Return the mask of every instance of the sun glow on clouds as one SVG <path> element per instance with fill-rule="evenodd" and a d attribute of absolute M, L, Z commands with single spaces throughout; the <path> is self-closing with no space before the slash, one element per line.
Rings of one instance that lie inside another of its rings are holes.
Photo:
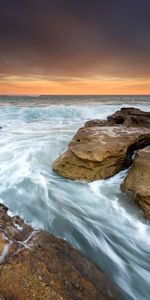
<path fill-rule="evenodd" d="M 150 94 L 150 79 L 141 79 L 124 78 L 110 77 L 97 77 L 99 76 L 83 78 L 77 77 L 58 77 L 48 78 L 48 76 L 43 77 L 39 75 L 33 76 L 30 75 L 25 77 L 21 76 L 7 76 L 0 79 L 0 94 L 11 94 L 44 94 L 59 95 L 57 94 L 66 95 L 71 95 L 80 94 L 95 95 L 102 94 L 100 95 L 125 94 Z"/>
<path fill-rule="evenodd" d="M 150 94 L 150 41 L 149 37 L 150 19 L 149 15 L 150 7 L 150 1 L 146 0 L 135 0 L 117 1 L 107 0 L 103 1 L 97 0 L 56 0 L 18 1 L 7 0 L 1 1 L 0 8 L 0 94 Z"/>

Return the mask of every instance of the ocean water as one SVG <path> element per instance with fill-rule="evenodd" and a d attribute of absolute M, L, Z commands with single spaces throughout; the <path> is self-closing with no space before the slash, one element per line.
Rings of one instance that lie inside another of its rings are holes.
<path fill-rule="evenodd" d="M 48 97 L 12 97 L 0 97 L 0 139 L 0 202 L 8 206 L 10 215 L 18 215 L 35 228 L 41 228 L 67 240 L 71 244 L 87 256 L 115 282 L 119 285 L 124 292 L 124 299 L 145 300 L 150 300 L 150 222 L 145 220 L 140 209 L 125 199 L 120 190 L 120 185 L 126 174 L 126 170 L 107 180 L 100 180 L 90 183 L 86 183 L 64 179 L 52 171 L 52 163 L 65 149 L 78 128 L 88 120 L 98 118 L 104 119 L 109 115 L 124 106 L 131 106 L 138 107 L 146 111 L 150 111 L 150 97 L 120 97 L 106 97 L 93 96 L 77 97 Z"/>

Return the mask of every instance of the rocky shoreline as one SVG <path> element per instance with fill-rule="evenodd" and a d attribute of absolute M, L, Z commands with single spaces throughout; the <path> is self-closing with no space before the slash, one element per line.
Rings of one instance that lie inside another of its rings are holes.
<path fill-rule="evenodd" d="M 30 226 L 25 224 L 18 216 L 12 218 L 8 214 L 8 209 L 0 203 L 0 300 L 65 300 L 123 300 L 124 296 L 119 288 L 113 284 L 109 278 L 91 262 L 66 242 L 42 230 L 33 230 Z M 68 178 L 89 181 L 107 178 L 130 166 L 128 173 L 121 186 L 121 190 L 127 197 L 138 204 L 144 212 L 145 217 L 150 219 L 150 190 L 149 186 L 150 178 L 150 114 L 133 108 L 124 108 L 112 115 L 106 120 L 94 120 L 86 122 L 83 128 L 79 129 L 77 133 L 69 145 L 67 151 L 56 160 L 53 165 L 53 169 L 61 175 Z"/>
<path fill-rule="evenodd" d="M 85 123 L 84 127 L 80 128 L 77 132 L 68 146 L 68 148 L 53 164 L 53 170 L 62 176 L 70 179 L 86 181 L 88 182 L 100 179 L 105 179 L 111 177 L 132 164 L 133 160 L 133 155 L 137 150 L 142 149 L 150 145 L 150 112 L 145 112 L 135 108 L 123 108 L 107 118 L 107 120 L 92 120 Z M 135 161 L 124 183 L 121 187 L 121 190 L 130 198 L 137 202 L 144 211 L 145 217 L 150 218 L 150 192 L 149 188 L 150 176 L 149 166 L 150 156 L 149 146 L 146 150 L 146 155 L 139 151 L 136 156 Z M 139 182 L 143 181 L 141 189 L 139 187 Z M 139 164 L 137 157 L 140 157 L 141 163 Z M 130 182 L 133 181 L 134 187 L 131 187 Z M 143 175 L 139 175 L 142 167 Z M 141 166 L 137 169 L 137 164 Z M 134 177 L 137 184 L 134 183 Z"/>
<path fill-rule="evenodd" d="M 31 227 L 27 225 L 18 217 L 10 217 L 7 213 L 8 209 L 0 203 L 0 300 L 31 300 L 33 299 L 40 300 L 107 300 L 111 299 L 118 300 L 124 299 L 120 291 L 107 277 L 103 272 L 96 268 L 94 264 L 89 261 L 81 254 L 69 245 L 66 241 L 59 239 L 44 231 L 40 230 L 35 231 Z"/>

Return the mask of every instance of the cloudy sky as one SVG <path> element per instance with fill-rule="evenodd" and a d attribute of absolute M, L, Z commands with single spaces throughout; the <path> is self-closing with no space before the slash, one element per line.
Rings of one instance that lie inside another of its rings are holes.
<path fill-rule="evenodd" d="M 0 94 L 150 94 L 150 0 L 0 0 Z"/>

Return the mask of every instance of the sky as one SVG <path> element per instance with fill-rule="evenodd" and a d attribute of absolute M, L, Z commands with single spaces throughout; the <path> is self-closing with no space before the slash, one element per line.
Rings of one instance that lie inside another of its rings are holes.
<path fill-rule="evenodd" d="M 0 0 L 0 94 L 94 94 L 108 94 L 150 94 L 150 0 L 35 0 Z"/>

